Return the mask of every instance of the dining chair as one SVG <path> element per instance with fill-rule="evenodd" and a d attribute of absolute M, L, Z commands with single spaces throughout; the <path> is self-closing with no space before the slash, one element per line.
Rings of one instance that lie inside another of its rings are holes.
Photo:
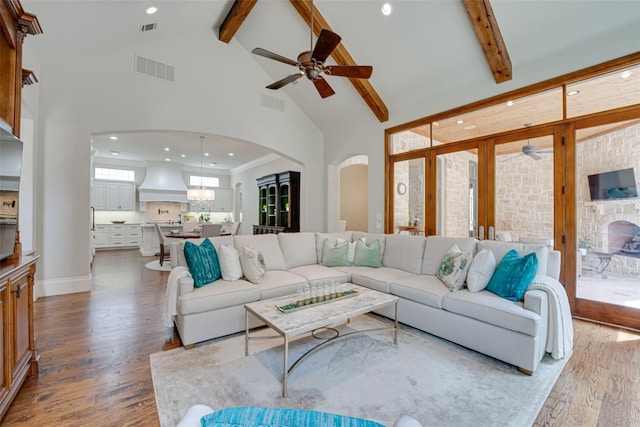
<path fill-rule="evenodd" d="M 238 233 L 241 222 L 233 222 L 233 223 L 230 230 L 230 235 L 234 236 L 235 235 Z"/>
<path fill-rule="evenodd" d="M 220 236 L 222 224 L 202 224 L 201 229 L 202 229 L 201 233 L 201 237 L 213 237 Z"/>
<path fill-rule="evenodd" d="M 160 247 L 159 258 L 159 262 L 160 266 L 162 266 L 164 261 L 170 259 L 170 252 L 167 250 L 165 253 L 165 238 L 163 233 L 159 225 L 160 224 L 155 224 L 155 226 L 158 237 Z"/>

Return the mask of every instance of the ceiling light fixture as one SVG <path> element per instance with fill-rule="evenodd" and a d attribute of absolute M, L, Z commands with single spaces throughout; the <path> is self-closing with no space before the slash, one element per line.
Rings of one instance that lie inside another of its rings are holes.
<path fill-rule="evenodd" d="M 181 157 L 184 158 L 187 156 L 185 154 L 181 154 Z"/>
<path fill-rule="evenodd" d="M 153 14 L 157 12 L 157 8 L 152 6 L 147 9 L 146 8 L 146 13 L 151 15 L 152 14 Z"/>
<path fill-rule="evenodd" d="M 111 151 L 111 154 L 115 156 L 119 155 L 121 153 L 118 151 Z"/>
<path fill-rule="evenodd" d="M 575 90 L 567 92 L 567 96 L 573 96 L 578 94 L 581 92 L 578 90 Z"/>
<path fill-rule="evenodd" d="M 165 147 L 164 150 L 165 151 L 167 152 L 171 150 L 170 149 L 169 147 Z"/>
<path fill-rule="evenodd" d="M 114 140 L 118 140 L 118 137 L 116 136 L 110 136 L 109 139 Z"/>
<path fill-rule="evenodd" d="M 507 101 L 506 105 L 510 107 L 514 105 L 514 102 L 510 100 L 508 101 Z"/>
<path fill-rule="evenodd" d="M 627 70 L 623 72 L 620 75 L 621 78 L 625 79 L 629 78 L 632 74 L 632 72 L 631 70 Z"/>
<path fill-rule="evenodd" d="M 381 8 L 381 11 L 383 15 L 388 16 L 392 13 L 392 7 L 390 3 L 384 3 Z"/>
<path fill-rule="evenodd" d="M 457 119 L 456 124 L 462 124 L 465 122 L 462 120 L 458 120 Z"/>
<path fill-rule="evenodd" d="M 192 189 L 188 189 L 187 196 L 188 200 L 199 202 L 206 202 L 215 200 L 215 192 L 209 189 L 205 189 L 203 185 L 203 142 L 204 136 L 200 136 L 201 142 L 201 156 L 200 179 L 200 188 Z"/>
<path fill-rule="evenodd" d="M 228 155 L 229 156 L 234 156 L 234 153 L 233 152 L 229 152 Z"/>
<path fill-rule="evenodd" d="M 169 162 L 172 160 L 169 158 L 165 158 L 165 161 Z"/>

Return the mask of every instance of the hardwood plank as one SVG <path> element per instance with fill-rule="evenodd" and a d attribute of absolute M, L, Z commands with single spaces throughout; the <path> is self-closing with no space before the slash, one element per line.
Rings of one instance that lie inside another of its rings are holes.
<path fill-rule="evenodd" d="M 137 250 L 99 251 L 95 258 L 92 271 L 94 283 L 92 292 L 41 298 L 36 302 L 36 331 L 38 351 L 41 356 L 39 377 L 28 379 L 2 421 L 2 425 L 115 426 L 154 426 L 159 425 L 148 356 L 154 352 L 175 348 L 181 345 L 175 330 L 162 328 L 161 321 L 164 289 L 168 273 L 146 270 L 143 265 L 153 257 L 141 257 Z M 640 333 L 574 320 L 575 336 L 574 352 L 550 394 L 534 425 L 551 426 L 640 425 Z"/>

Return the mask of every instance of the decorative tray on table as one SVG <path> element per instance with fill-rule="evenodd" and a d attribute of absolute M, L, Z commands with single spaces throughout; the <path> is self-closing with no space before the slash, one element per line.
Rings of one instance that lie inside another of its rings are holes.
<path fill-rule="evenodd" d="M 343 292 L 337 292 L 336 297 L 327 299 L 323 299 L 320 302 L 320 298 L 316 298 L 316 302 L 311 302 L 314 300 L 312 299 L 307 303 L 305 305 L 305 301 L 298 302 L 294 302 L 280 306 L 276 305 L 277 309 L 284 313 L 288 313 L 324 304 L 348 298 L 353 297 L 359 294 L 359 291 L 355 289 L 350 289 Z M 295 299 L 295 295 L 291 297 Z"/>

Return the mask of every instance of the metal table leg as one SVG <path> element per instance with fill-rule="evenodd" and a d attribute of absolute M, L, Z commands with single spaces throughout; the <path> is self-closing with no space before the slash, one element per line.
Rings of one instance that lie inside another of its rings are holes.
<path fill-rule="evenodd" d="M 288 368 L 288 349 L 289 343 L 288 338 L 286 335 L 284 338 L 284 359 L 283 370 L 282 393 L 282 397 L 285 398 L 287 393 L 287 378 L 289 369 Z"/>

